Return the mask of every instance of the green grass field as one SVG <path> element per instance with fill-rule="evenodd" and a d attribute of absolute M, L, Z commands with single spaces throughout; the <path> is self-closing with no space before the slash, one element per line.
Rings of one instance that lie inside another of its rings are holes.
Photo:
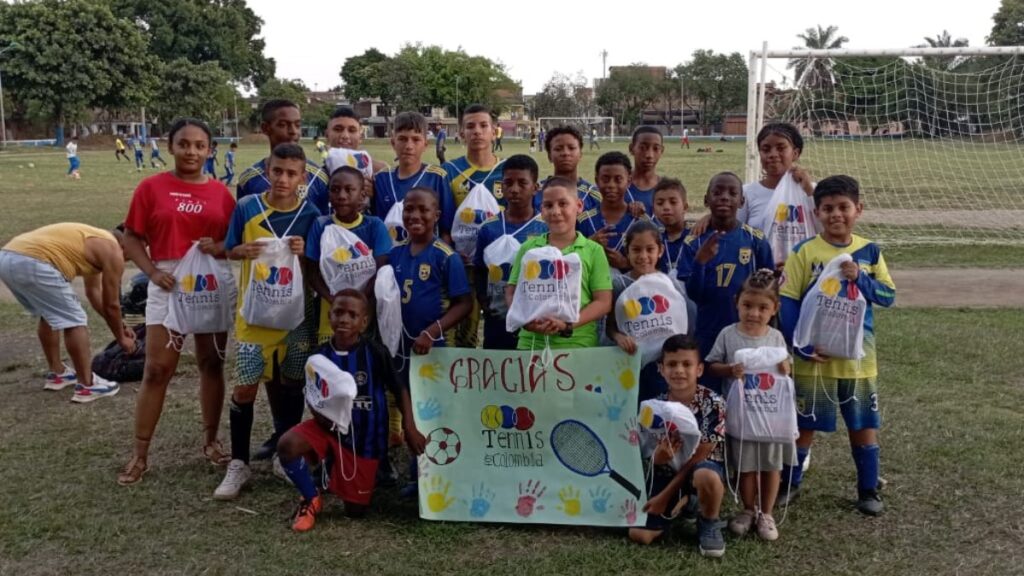
<path fill-rule="evenodd" d="M 436 523 L 417 521 L 415 504 L 398 501 L 393 488 L 377 495 L 371 517 L 359 522 L 343 518 L 339 504 L 331 500 L 313 533 L 298 536 L 287 529 L 295 495 L 260 464 L 251 487 L 233 504 L 210 499 L 222 473 L 202 460 L 194 365 L 186 361 L 170 392 L 153 448 L 150 472 L 141 486 L 120 488 L 113 479 L 129 453 L 135 386 L 126 386 L 119 396 L 84 407 L 68 404 L 69 393 L 42 392 L 39 369 L 42 365 L 30 322 L 15 304 L 0 304 L 0 386 L 6 400 L 0 406 L 0 463 L 0 574 L 568 574 L 881 574 L 892 575 L 957 574 L 1019 575 L 1022 561 L 1020 501 L 1024 488 L 1019 468 L 1023 458 L 1024 365 L 1011 359 L 1024 356 L 1024 311 L 896 310 L 878 314 L 883 422 L 882 442 L 887 514 L 865 519 L 852 509 L 854 473 L 844 433 L 820 437 L 805 484 L 808 493 L 786 513 L 778 543 L 765 544 L 752 537 L 727 540 L 728 551 L 721 563 L 698 556 L 691 527 L 679 526 L 667 541 L 645 549 L 631 545 L 620 530 Z M 254 439 L 267 432 L 268 412 L 260 403 Z"/>
<path fill-rule="evenodd" d="M 51 149 L 12 149 L 0 156 L 0 194 L 7 205 L 19 207 L 0 214 L 0 241 L 5 242 L 16 234 L 51 222 L 73 220 L 109 227 L 117 224 L 126 213 L 132 192 L 139 181 L 153 171 L 147 170 L 140 175 L 127 161 L 116 162 L 112 150 L 86 150 L 82 152 L 82 181 L 72 181 L 65 178 L 67 164 L 63 154 Z M 1002 230 L 973 235 L 975 242 L 967 242 L 969 233 L 955 226 L 944 231 L 936 226 L 906 226 L 898 223 L 900 216 L 895 224 L 863 226 L 861 232 L 891 248 L 891 259 L 897 266 L 962 267 L 966 266 L 1013 267 L 1024 266 L 1024 252 L 1019 249 L 1024 240 L 1024 229 Z M 743 174 L 744 144 L 733 142 L 699 142 L 689 152 L 670 142 L 659 166 L 661 174 L 679 177 L 688 186 L 692 220 L 702 213 L 703 192 L 711 176 L 725 170 Z M 585 150 L 580 172 L 581 177 L 593 180 L 593 164 L 599 154 L 610 149 L 626 152 L 627 142 L 621 140 L 614 143 L 601 142 L 602 150 Z M 239 148 L 237 164 L 239 171 L 267 154 L 263 145 L 250 144 Z M 393 154 L 385 140 L 370 140 L 366 147 L 374 158 L 392 162 Z M 503 156 L 528 152 L 523 141 L 506 142 Z M 824 143 L 818 146 L 819 154 L 833 156 L 831 150 L 847 145 L 843 143 Z M 869 180 L 885 173 L 889 166 L 882 162 L 873 170 L 863 169 Z M 551 164 L 539 153 L 535 155 L 543 175 L 552 173 Z M 809 146 L 806 166 L 815 174 L 815 162 L 825 162 L 826 158 L 817 159 Z M 892 206 L 866 195 L 867 213 L 881 204 L 887 210 Z M 463 153 L 461 145 L 452 143 L 447 156 L 453 158 Z M 1016 194 L 1013 205 L 1024 210 L 1024 195 Z M 707 145 L 722 152 L 697 153 L 696 148 Z M 915 243 L 915 238 L 934 238 L 938 235 L 941 242 Z M 436 161 L 431 147 L 425 155 L 425 161 Z M 308 154 L 314 155 L 311 143 L 305 142 Z"/>

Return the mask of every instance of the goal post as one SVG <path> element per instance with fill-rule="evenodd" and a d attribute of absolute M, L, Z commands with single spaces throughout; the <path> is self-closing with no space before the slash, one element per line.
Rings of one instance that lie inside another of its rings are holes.
<path fill-rule="evenodd" d="M 568 125 L 577 127 L 583 135 L 585 143 L 590 137 L 591 129 L 596 128 L 598 131 L 598 139 L 614 142 L 616 134 L 616 125 L 614 117 L 600 116 L 591 116 L 587 117 L 541 117 L 537 119 L 538 127 L 548 130 L 559 125 Z"/>
<path fill-rule="evenodd" d="M 756 181 L 761 174 L 756 135 L 765 122 L 789 122 L 799 129 L 805 141 L 800 161 L 816 180 L 835 174 L 847 174 L 859 180 L 866 209 L 863 217 L 864 235 L 888 244 L 1024 244 L 1024 47 L 913 48 L 881 50 L 769 50 L 766 44 L 749 53 L 745 180 Z M 769 82 L 785 68 L 786 60 L 802 61 L 803 77 L 796 77 L 792 86 L 779 88 Z"/>

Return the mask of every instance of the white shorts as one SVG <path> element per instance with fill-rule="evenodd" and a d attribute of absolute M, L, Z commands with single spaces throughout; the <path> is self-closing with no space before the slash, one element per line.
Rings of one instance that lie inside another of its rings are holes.
<path fill-rule="evenodd" d="M 150 281 L 148 285 L 146 312 L 146 325 L 163 325 L 168 315 L 171 292 L 163 289 Z M 225 278 L 231 291 L 229 302 L 235 302 L 237 295 L 237 284 L 234 279 L 230 263 L 226 260 L 216 260 L 220 270 L 220 275 Z M 173 274 L 180 260 L 162 260 L 154 263 L 158 270 Z"/>
<path fill-rule="evenodd" d="M 0 250 L 0 277 L 21 305 L 34 316 L 43 318 L 53 330 L 62 330 L 87 325 L 87 317 L 71 284 L 52 264 L 8 250 Z"/>

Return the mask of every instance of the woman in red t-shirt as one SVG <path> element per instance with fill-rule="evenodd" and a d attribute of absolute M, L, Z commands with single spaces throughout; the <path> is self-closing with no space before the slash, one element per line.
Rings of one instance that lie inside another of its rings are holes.
<path fill-rule="evenodd" d="M 235 287 L 230 268 L 224 258 L 224 241 L 235 201 L 225 185 L 201 171 L 213 138 L 206 123 L 192 119 L 178 119 L 168 133 L 170 151 L 175 161 L 173 170 L 152 176 L 142 181 L 134 192 L 125 223 L 124 251 L 149 278 L 146 318 L 146 354 L 144 375 L 135 410 L 135 444 L 132 458 L 118 477 L 119 484 L 128 485 L 138 482 L 146 471 L 149 445 L 162 411 L 167 387 L 175 372 L 180 356 L 180 345 L 172 345 L 172 335 L 164 325 L 171 293 L 176 283 L 173 272 L 178 262 L 197 240 L 201 251 L 219 258 L 225 278 L 223 285 Z M 225 465 L 229 459 L 218 441 L 218 431 L 225 390 L 222 351 L 226 349 L 227 333 L 195 334 L 195 349 L 200 378 L 200 395 L 204 432 L 203 454 L 214 464 Z"/>

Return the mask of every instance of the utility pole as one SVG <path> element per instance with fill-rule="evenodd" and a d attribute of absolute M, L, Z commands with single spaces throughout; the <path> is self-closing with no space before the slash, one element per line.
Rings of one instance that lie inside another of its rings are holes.
<path fill-rule="evenodd" d="M 608 50 L 602 50 L 600 54 L 602 58 L 602 80 L 605 80 L 607 77 L 607 62 Z"/>
<path fill-rule="evenodd" d="M 0 149 L 6 149 L 7 138 L 6 129 L 5 116 L 3 104 L 3 97 L 2 76 L 0 76 Z M 17 43 L 12 41 L 9 45 L 0 51 L 0 55 L 17 46 Z"/>

